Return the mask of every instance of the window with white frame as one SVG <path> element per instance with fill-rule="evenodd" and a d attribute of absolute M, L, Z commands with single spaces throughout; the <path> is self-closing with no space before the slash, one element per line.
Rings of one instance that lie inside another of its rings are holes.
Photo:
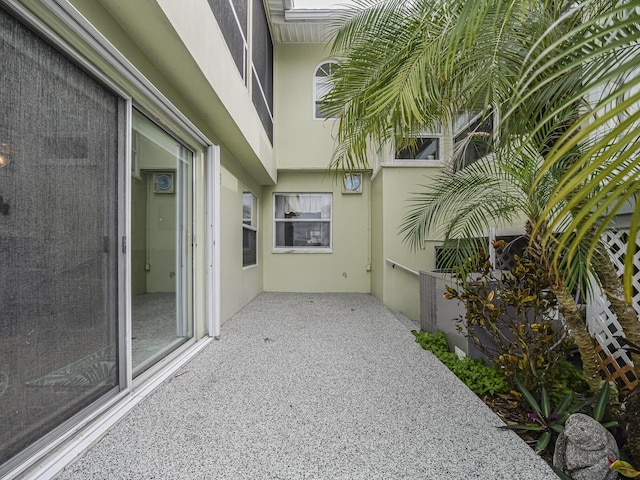
<path fill-rule="evenodd" d="M 435 125 L 430 131 L 424 132 L 416 136 L 412 136 L 413 140 L 409 145 L 396 149 L 395 156 L 395 160 L 400 162 L 407 161 L 426 161 L 441 160 L 442 133 L 442 129 L 440 125 Z"/>
<path fill-rule="evenodd" d="M 243 238 L 243 267 L 257 265 L 257 198 L 251 192 L 245 191 L 243 194 L 243 209 L 242 216 Z"/>
<path fill-rule="evenodd" d="M 331 250 L 332 197 L 331 193 L 290 193 L 284 194 L 276 193 L 274 197 L 274 249 L 302 249 L 314 251 Z"/>
<path fill-rule="evenodd" d="M 332 87 L 332 76 L 335 70 L 337 63 L 332 61 L 328 61 L 320 65 L 316 70 L 314 76 L 314 118 L 319 119 L 330 118 L 328 114 L 325 111 L 326 103 L 323 98 L 328 94 Z"/>
<path fill-rule="evenodd" d="M 465 112 L 457 116 L 453 125 L 454 149 L 454 155 L 456 159 L 456 168 L 459 169 L 469 165 L 474 162 L 487 155 L 491 152 L 494 132 L 494 112 L 490 110 L 487 112 Z"/>

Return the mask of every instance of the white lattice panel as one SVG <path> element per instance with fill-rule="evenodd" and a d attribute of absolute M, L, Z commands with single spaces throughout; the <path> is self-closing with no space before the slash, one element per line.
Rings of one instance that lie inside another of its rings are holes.
<path fill-rule="evenodd" d="M 590 331 L 605 352 L 611 357 L 615 359 L 620 367 L 633 364 L 615 337 L 623 335 L 622 329 L 610 304 L 603 292 L 595 285 L 594 291 L 587 304 L 587 323 Z M 610 254 L 618 273 L 622 276 L 624 258 L 628 233 L 624 231 L 609 231 L 604 235 L 603 240 L 610 248 Z M 633 295 L 633 307 L 640 316 L 640 247 L 634 256 Z"/>
<path fill-rule="evenodd" d="M 623 266 L 626 248 L 626 244 L 628 240 L 628 232 L 622 231 L 608 231 L 603 237 L 603 241 L 610 246 L 611 257 L 619 275 L 622 275 L 624 267 Z M 637 248 L 634 257 L 634 271 L 632 280 L 633 290 L 632 304 L 637 313 L 640 315 L 640 237 L 636 241 Z"/>

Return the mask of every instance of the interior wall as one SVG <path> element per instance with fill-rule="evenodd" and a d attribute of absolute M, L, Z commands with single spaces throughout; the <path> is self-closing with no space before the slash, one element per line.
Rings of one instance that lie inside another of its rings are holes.
<path fill-rule="evenodd" d="M 144 211 L 133 205 L 134 198 L 132 198 L 132 209 L 136 211 L 136 215 L 145 215 L 135 220 L 143 222 L 136 226 L 147 230 L 145 250 L 140 252 L 145 260 L 143 265 L 146 276 L 146 293 L 163 292 L 176 292 L 176 259 L 175 255 L 176 245 L 176 193 L 158 193 L 153 190 L 153 174 L 157 172 L 170 172 L 174 174 L 174 182 L 177 182 L 176 162 L 177 148 L 177 142 L 166 145 L 157 142 L 167 141 L 153 132 L 152 126 L 146 134 L 138 134 L 137 151 L 140 176 L 140 186 L 136 189 L 138 196 L 134 199 L 140 201 L 140 196 L 145 195 L 147 199 L 142 201 L 146 207 Z M 136 259 L 136 267 L 139 266 L 140 259 Z M 136 246 L 142 246 L 140 241 L 136 241 Z"/>
<path fill-rule="evenodd" d="M 132 206 L 131 213 L 131 242 L 132 246 L 131 265 L 131 285 L 132 295 L 137 295 L 147 293 L 146 271 L 147 243 L 147 231 L 146 227 L 147 209 L 147 181 L 145 176 L 140 175 L 138 178 L 132 178 L 131 187 L 131 202 Z"/>

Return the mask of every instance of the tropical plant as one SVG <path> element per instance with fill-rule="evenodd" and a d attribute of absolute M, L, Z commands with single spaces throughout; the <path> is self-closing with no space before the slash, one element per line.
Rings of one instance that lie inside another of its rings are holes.
<path fill-rule="evenodd" d="M 621 405 L 619 419 L 621 424 L 624 441 L 623 449 L 621 451 L 626 457 L 625 459 L 637 465 L 640 465 L 640 386 L 629 392 L 625 392 L 626 394 Z"/>
<path fill-rule="evenodd" d="M 558 382 L 568 363 L 563 361 L 569 354 L 572 339 L 563 324 L 557 320 L 556 299 L 549 287 L 546 274 L 537 263 L 529 259 L 515 256 L 515 264 L 509 272 L 497 273 L 481 250 L 476 258 L 468 259 L 479 267 L 475 273 L 466 273 L 458 280 L 458 288 L 447 286 L 445 298 L 459 300 L 465 307 L 465 314 L 458 319 L 459 328 L 498 369 L 513 389 L 517 382 L 532 391 L 545 387 L 552 397 L 557 397 L 560 391 L 566 393 L 566 385 Z M 505 241 L 495 242 L 497 248 L 503 248 Z"/>
<path fill-rule="evenodd" d="M 577 254 L 593 267 L 596 277 L 613 308 L 627 338 L 640 342 L 640 325 L 637 314 L 631 306 L 631 289 L 640 214 L 637 207 L 630 224 L 622 285 L 601 237 L 623 205 L 636 202 L 640 188 L 640 166 L 638 159 L 640 143 L 640 4 L 637 0 L 609 1 L 592 0 L 567 3 L 558 19 L 546 29 L 525 57 L 518 85 L 514 87 L 513 101 L 503 112 L 506 123 L 519 123 L 524 111 L 537 121 L 528 123 L 528 136 L 544 138 L 542 154 L 545 161 L 538 174 L 537 182 L 545 182 L 545 176 L 552 171 L 558 172 L 556 184 L 545 209 L 537 220 L 533 233 L 543 250 L 554 252 L 549 262 L 556 271 L 563 271 Z M 640 377 L 640 354 L 631 354 L 636 373 Z"/>
<path fill-rule="evenodd" d="M 543 452 L 548 446 L 555 435 L 564 432 L 564 424 L 571 414 L 580 412 L 590 405 L 594 405 L 590 415 L 607 429 L 618 425 L 615 421 L 603 422 L 605 412 L 610 399 L 611 392 L 609 383 L 604 382 L 597 396 L 576 403 L 572 394 L 565 395 L 556 406 L 552 407 L 547 391 L 543 386 L 540 392 L 540 398 L 538 402 L 533 394 L 521 384 L 518 384 L 518 388 L 532 410 L 529 416 L 531 423 L 507 425 L 500 428 L 516 430 L 523 430 L 538 433 L 535 449 L 537 453 Z"/>
<path fill-rule="evenodd" d="M 461 359 L 454 353 L 450 352 L 445 336 L 442 332 L 433 333 L 422 331 L 411 331 L 416 338 L 416 342 L 420 344 L 422 348 L 430 351 L 446 366 L 471 390 L 478 395 L 492 394 L 508 391 L 508 386 L 496 368 L 492 366 L 484 365 L 482 361 L 465 357 Z"/>
<path fill-rule="evenodd" d="M 610 225 L 617 212 L 629 201 L 636 202 L 640 188 L 640 166 L 637 160 L 640 149 L 640 27 L 640 3 L 636 0 L 610 1 L 591 1 L 572 2 L 560 21 L 570 16 L 582 19 L 556 40 L 555 25 L 550 26 L 539 39 L 540 44 L 549 43 L 549 48 L 531 50 L 527 56 L 520 80 L 514 91 L 513 112 L 526 105 L 544 89 L 545 80 L 554 82 L 562 90 L 566 72 L 579 72 L 580 84 L 565 88 L 564 100 L 546 107 L 546 118 L 565 115 L 567 111 L 575 111 L 574 120 L 555 139 L 547 155 L 540 176 L 564 161 L 567 153 L 582 143 L 586 148 L 565 169 L 554 191 L 548 211 L 561 207 L 553 218 L 545 239 L 558 245 L 560 252 L 566 245 L 570 256 L 584 248 L 584 239 L 589 242 L 589 254 L 597 254 L 600 236 Z M 625 261 L 624 294 L 630 300 L 635 242 L 630 241 Z M 636 208 L 632 216 L 628 237 L 635 240 L 640 224 L 640 211 Z M 583 108 L 576 112 L 575 104 L 585 105 L 585 99 L 589 99 L 589 108 Z M 555 230 L 562 230 L 562 235 L 551 234 Z"/>
<path fill-rule="evenodd" d="M 636 470 L 631 464 L 625 461 L 621 460 L 617 460 L 609 457 L 610 469 L 618 472 L 624 476 L 628 478 L 636 478 L 640 477 L 640 471 Z"/>
<path fill-rule="evenodd" d="M 446 124 L 460 111 L 493 109 L 499 113 L 498 136 L 490 140 L 493 156 L 457 171 L 448 171 L 434 181 L 425 197 L 417 196 L 402 228 L 412 246 L 422 247 L 425 236 L 440 227 L 447 242 L 485 235 L 489 222 L 500 224 L 515 220 L 514 204 L 526 216 L 532 256 L 544 266 L 562 312 L 575 337 L 592 391 L 600 386 L 594 342 L 587 331 L 579 311 L 569 292 L 582 285 L 592 269 L 610 300 L 627 337 L 640 342 L 640 324 L 632 308 L 622 300 L 622 287 L 603 246 L 580 248 L 577 241 L 567 255 L 556 235 L 566 244 L 573 236 L 597 242 L 599 230 L 578 230 L 572 221 L 581 226 L 589 216 L 594 198 L 609 190 L 601 183 L 593 183 L 576 165 L 600 152 L 578 126 L 589 106 L 590 88 L 585 88 L 584 78 L 596 86 L 598 74 L 610 80 L 637 64 L 637 38 L 638 22 L 617 19 L 624 10 L 637 6 L 637 1 L 588 0 L 581 2 L 559 2 L 550 0 L 404 1 L 357 0 L 359 11 L 349 13 L 335 40 L 332 55 L 339 60 L 327 109 L 340 120 L 332 168 L 347 170 L 365 166 L 371 149 L 395 140 L 397 146 L 411 145 L 411 137 L 439 122 Z M 599 64 L 597 43 L 615 44 Z M 559 190 L 568 172 L 583 181 Z M 630 166 L 621 177 L 637 179 Z M 633 164 L 630 159 L 631 146 L 620 156 Z M 620 57 L 622 66 L 613 68 L 614 56 Z M 636 372 L 640 373 L 640 358 L 635 357 Z M 608 107 L 616 96 L 608 95 Z M 446 218 L 445 227 L 436 224 Z"/>
<path fill-rule="evenodd" d="M 546 204 L 548 196 L 554 185 L 554 176 L 550 174 L 533 188 L 540 163 L 535 153 L 519 149 L 497 149 L 490 157 L 456 171 L 446 170 L 437 175 L 431 185 L 424 187 L 424 191 L 413 195 L 410 207 L 401 228 L 407 242 L 417 249 L 427 234 L 442 228 L 445 243 L 457 243 L 456 239 L 476 237 L 491 226 L 525 220 L 525 231 L 531 232 Z M 575 259 L 562 274 L 548 263 L 549 254 L 540 248 L 537 236 L 528 249 L 528 255 L 545 273 L 546 281 L 557 300 L 560 312 L 570 328 L 581 355 L 586 380 L 594 394 L 599 390 L 601 381 L 594 341 L 588 331 L 580 310 L 574 297 L 567 288 L 568 279 L 588 278 L 586 264 Z"/>

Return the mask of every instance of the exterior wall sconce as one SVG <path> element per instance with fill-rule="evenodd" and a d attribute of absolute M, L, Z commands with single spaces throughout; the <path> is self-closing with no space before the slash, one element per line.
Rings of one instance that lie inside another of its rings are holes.
<path fill-rule="evenodd" d="M 4 143 L 0 144 L 0 168 L 2 168 L 8 166 L 11 161 L 10 154 L 10 148 L 8 144 Z"/>

